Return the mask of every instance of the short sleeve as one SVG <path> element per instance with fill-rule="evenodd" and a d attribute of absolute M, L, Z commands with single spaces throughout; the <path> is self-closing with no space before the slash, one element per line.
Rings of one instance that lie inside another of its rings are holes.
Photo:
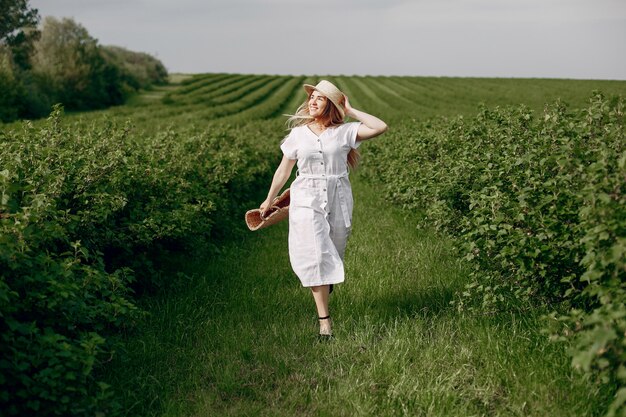
<path fill-rule="evenodd" d="M 283 141 L 280 146 L 281 149 L 284 155 L 289 159 L 295 160 L 297 157 L 296 136 L 293 128 L 287 137 Z"/>
<path fill-rule="evenodd" d="M 360 122 L 352 122 L 348 123 L 347 131 L 346 133 L 347 137 L 347 141 L 351 148 L 357 148 L 360 146 L 361 142 L 356 140 L 358 132 L 358 130 L 362 122 L 358 121 Z"/>

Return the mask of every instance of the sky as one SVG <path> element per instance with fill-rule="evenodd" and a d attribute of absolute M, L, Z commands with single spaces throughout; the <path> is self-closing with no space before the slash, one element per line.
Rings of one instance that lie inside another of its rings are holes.
<path fill-rule="evenodd" d="M 68 17 L 80 24 L 102 45 L 114 45 L 150 54 L 158 58 L 171 73 L 238 73 L 304 75 L 397 75 L 420 76 L 606 79 L 626 80 L 626 0 L 258 0 L 32 0 L 28 3 L 39 10 L 40 16 Z"/>

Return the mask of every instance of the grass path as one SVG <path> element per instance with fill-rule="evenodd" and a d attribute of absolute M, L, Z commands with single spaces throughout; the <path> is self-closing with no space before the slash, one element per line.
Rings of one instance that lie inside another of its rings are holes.
<path fill-rule="evenodd" d="M 560 347 L 548 343 L 544 336 L 537 334 L 537 317 L 529 316 L 478 317 L 461 315 L 448 305 L 455 291 L 463 286 L 465 273 L 451 254 L 450 243 L 434 234 L 415 230 L 403 212 L 387 209 L 376 188 L 353 174 L 355 199 L 354 230 L 346 254 L 347 279 L 330 297 L 336 339 L 329 343 L 318 343 L 316 317 L 311 294 L 300 286 L 288 263 L 286 222 L 260 232 L 250 233 L 225 247 L 218 260 L 194 259 L 184 269 L 192 276 L 175 290 L 143 301 L 151 315 L 128 342 L 128 352 L 112 363 L 109 382 L 118 387 L 128 415 L 206 416 L 598 416 L 603 398 L 592 383 L 582 381 L 572 372 Z"/>

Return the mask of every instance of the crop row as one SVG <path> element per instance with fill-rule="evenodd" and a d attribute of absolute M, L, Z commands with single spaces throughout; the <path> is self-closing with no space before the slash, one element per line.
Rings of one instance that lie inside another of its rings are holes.
<path fill-rule="evenodd" d="M 215 120 L 226 116 L 233 115 L 269 100 L 276 106 L 273 96 L 278 94 L 279 86 L 284 83 L 293 83 L 295 79 L 290 77 L 264 76 L 256 76 L 225 85 L 207 95 L 195 95 L 189 100 L 174 101 L 176 96 L 166 96 L 164 101 L 169 104 L 156 106 L 150 109 L 138 109 L 134 112 L 130 109 L 125 109 L 124 116 L 132 116 L 134 120 L 141 124 L 156 120 L 169 123 L 197 124 Z M 254 120 L 252 117 L 246 120 Z"/>
<path fill-rule="evenodd" d="M 237 80 L 244 77 L 248 77 L 251 75 L 237 75 L 222 73 L 224 74 L 206 74 L 196 75 L 183 81 L 173 94 L 180 96 L 196 93 L 201 90 L 207 87 L 216 86 Z"/>
<path fill-rule="evenodd" d="M 303 100 L 306 94 L 301 87 L 302 81 L 304 77 L 289 78 L 281 85 L 274 89 L 276 91 L 269 91 L 269 95 L 259 98 L 255 105 L 226 117 L 220 120 L 225 122 L 236 121 L 247 122 L 248 120 L 263 119 L 269 119 L 280 115 L 286 104 L 290 103 L 293 96 L 297 96 L 296 91 L 301 91 L 300 95 Z"/>
<path fill-rule="evenodd" d="M 241 76 L 239 77 L 231 77 L 220 82 L 207 85 L 183 96 L 178 96 L 177 94 L 173 94 L 163 99 L 166 104 L 184 105 L 189 104 L 199 104 L 207 106 L 216 106 L 234 101 L 244 96 L 259 86 L 267 82 L 272 77 L 260 76 Z"/>
<path fill-rule="evenodd" d="M 271 77 L 273 78 L 261 80 L 263 84 L 248 88 L 238 91 L 239 99 L 217 106 L 208 108 L 198 107 L 193 110 L 187 111 L 182 120 L 195 121 L 210 121 L 227 116 L 238 114 L 262 103 L 267 100 L 271 100 L 271 98 L 276 92 L 289 78 L 281 77 Z"/>

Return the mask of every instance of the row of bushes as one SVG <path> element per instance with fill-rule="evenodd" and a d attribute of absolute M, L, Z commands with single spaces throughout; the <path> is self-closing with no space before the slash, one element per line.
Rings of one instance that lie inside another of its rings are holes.
<path fill-rule="evenodd" d="M 391 131 L 386 141 L 373 143 L 368 149 L 375 157 L 364 159 L 369 175 L 383 183 L 390 198 L 409 209 L 423 211 L 421 226 L 434 227 L 459 237 L 462 254 L 472 267 L 472 281 L 454 302 L 459 309 L 494 312 L 512 308 L 533 308 L 540 304 L 554 312 L 546 318 L 546 329 L 554 339 L 570 341 L 573 366 L 617 388 L 615 400 L 608 410 L 608 415 L 626 412 L 626 291 L 626 153 L 624 99 L 620 97 L 607 98 L 595 91 L 586 109 L 570 110 L 560 101 L 546 107 L 543 114 L 537 115 L 524 106 L 492 109 L 482 107 L 475 118 L 440 119 L 420 124 L 406 125 Z"/>
<path fill-rule="evenodd" d="M 148 54 L 129 51 L 123 48 L 111 46 L 100 46 L 96 39 L 92 38 L 84 27 L 70 19 L 66 18 L 60 20 L 47 16 L 25 62 L 19 61 L 10 48 L 0 43 L 0 121 L 8 122 L 18 119 L 43 117 L 50 113 L 51 107 L 54 103 L 62 103 L 67 110 L 81 110 L 102 108 L 123 103 L 130 95 L 143 88 L 166 83 L 168 75 L 166 69 L 160 61 Z"/>
<path fill-rule="evenodd" d="M 244 132 L 225 126 L 202 131 L 191 128 L 174 132 L 167 129 L 152 137 L 143 138 L 128 124 L 123 126 L 104 121 L 93 124 L 77 122 L 65 127 L 61 108 L 57 107 L 44 124 L 36 128 L 28 121 L 12 131 L 0 131 L 0 365 L 0 407 L 3 415 L 93 415 L 95 411 L 111 411 L 110 390 L 95 378 L 94 370 L 113 353 L 114 345 L 112 335 L 131 326 L 143 314 L 134 303 L 133 293 L 164 284 L 170 277 L 162 275 L 154 261 L 170 250 L 200 251 L 204 257 L 217 238 L 230 232 L 233 215 L 258 202 L 247 200 L 270 181 L 272 157 L 276 152 L 256 139 L 261 135 L 270 136 L 276 129 L 268 124 L 250 124 Z"/>

